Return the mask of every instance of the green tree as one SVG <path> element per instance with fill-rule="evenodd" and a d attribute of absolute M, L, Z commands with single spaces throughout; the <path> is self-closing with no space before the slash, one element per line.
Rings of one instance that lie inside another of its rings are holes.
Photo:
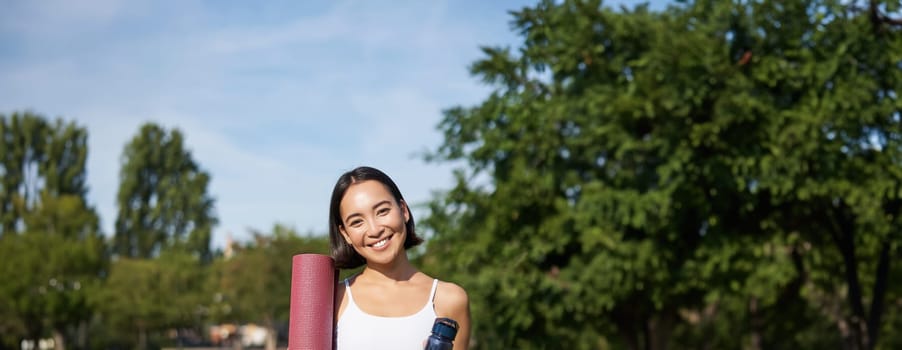
<path fill-rule="evenodd" d="M 206 316 L 205 306 L 209 297 L 204 285 L 209 267 L 199 262 L 198 257 L 187 252 L 168 249 L 155 259 L 138 259 L 120 258 L 113 262 L 110 275 L 101 292 L 95 294 L 95 301 L 103 315 L 105 326 L 111 328 L 113 336 L 108 343 L 130 348 L 145 349 L 169 345 L 181 346 L 183 330 L 191 330 L 201 335 L 203 331 L 202 326 Z"/>
<path fill-rule="evenodd" d="M 267 340 L 266 349 L 273 350 L 277 346 L 276 331 L 287 326 L 290 308 L 292 256 L 303 253 L 330 254 L 328 238 L 324 236 L 312 236 L 302 237 L 293 229 L 276 224 L 270 234 L 253 233 L 254 240 L 238 248 L 234 255 L 225 257 L 216 263 L 212 281 L 215 297 L 210 309 L 215 319 L 228 322 L 255 322 L 267 328 L 270 336 Z"/>
<path fill-rule="evenodd" d="M 445 142 L 427 159 L 463 163 L 453 189 L 433 201 L 426 225 L 435 231 L 423 263 L 459 281 L 472 293 L 475 343 L 479 348 L 600 348 L 662 349 L 669 347 L 759 348 L 838 347 L 869 350 L 882 344 L 883 317 L 897 319 L 899 288 L 891 286 L 892 258 L 899 256 L 902 137 L 898 92 L 902 84 L 902 38 L 898 21 L 882 13 L 898 10 L 899 1 L 871 2 L 864 8 L 842 1 L 686 1 L 658 13 L 643 6 L 614 10 L 596 1 L 546 1 L 513 13 L 513 26 L 523 40 L 517 49 L 484 47 L 485 58 L 474 63 L 470 71 L 495 88 L 478 106 L 450 108 L 439 126 Z"/>
<path fill-rule="evenodd" d="M 16 344 L 21 339 L 36 339 L 50 335 L 54 336 L 58 349 L 65 348 L 68 338 L 75 338 L 75 347 L 86 348 L 86 325 L 91 319 L 93 312 L 87 297 L 96 288 L 105 269 L 107 256 L 96 212 L 86 202 L 85 164 L 87 153 L 87 133 L 84 128 L 60 120 L 50 123 L 41 116 L 30 112 L 12 114 L 9 118 L 0 114 L 0 128 L 4 137 L 0 141 L 0 156 L 3 160 L 2 169 L 4 176 L 0 202 L 3 232 L 0 236 L 0 249 L 5 262 L 0 270 L 0 280 L 4 281 L 0 287 L 0 328 L 6 329 L 4 341 Z"/>
<path fill-rule="evenodd" d="M 141 349 L 147 349 L 154 335 L 166 326 L 164 308 L 168 301 L 163 299 L 163 294 L 160 287 L 163 273 L 157 260 L 120 258 L 112 263 L 109 276 L 104 284 L 104 288 L 96 296 L 96 301 L 103 316 L 104 325 L 114 330 L 112 339 L 107 339 L 108 342 L 130 348 Z"/>
<path fill-rule="evenodd" d="M 3 158 L 3 186 L 0 199 L 0 213 L 3 233 L 16 233 L 22 230 L 22 216 L 23 204 L 33 204 L 38 194 L 40 184 L 37 171 L 44 159 L 44 155 L 48 134 L 48 124 L 43 117 L 30 112 L 14 112 L 10 117 L 0 115 L 0 128 L 3 138 L 0 144 L 0 152 Z"/>
<path fill-rule="evenodd" d="M 86 240 L 67 238 L 61 235 L 41 232 L 33 232 L 20 235 L 14 235 L 0 240 L 0 253 L 6 262 L 0 268 L 0 276 L 5 281 L 0 288 L 0 316 L 0 328 L 5 328 L 4 335 L 6 344 L 17 346 L 20 339 L 38 339 L 51 336 L 55 339 L 57 349 L 64 349 L 70 342 L 77 348 L 87 348 L 86 326 L 95 312 L 89 297 L 98 290 L 100 280 L 97 271 L 105 266 L 103 241 L 98 237 Z"/>
<path fill-rule="evenodd" d="M 214 201 L 206 191 L 211 177 L 198 166 L 185 146 L 183 134 L 177 129 L 168 131 L 157 125 L 149 123 L 142 126 L 139 132 L 124 149 L 120 179 L 120 185 L 117 197 L 118 212 L 115 227 L 115 251 L 119 256 L 128 257 L 152 258 L 158 256 L 163 249 L 170 248 L 183 250 L 195 254 L 204 262 L 209 262 L 212 258 L 210 243 L 212 228 L 218 222 L 213 211 Z"/>

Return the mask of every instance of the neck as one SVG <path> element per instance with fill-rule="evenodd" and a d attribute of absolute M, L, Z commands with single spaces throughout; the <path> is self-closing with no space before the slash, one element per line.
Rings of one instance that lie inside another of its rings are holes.
<path fill-rule="evenodd" d="M 418 271 L 409 261 L 406 257 L 406 255 L 403 255 L 390 264 L 383 265 L 367 264 L 361 275 L 368 279 L 379 280 L 385 280 L 394 282 L 409 281 Z"/>

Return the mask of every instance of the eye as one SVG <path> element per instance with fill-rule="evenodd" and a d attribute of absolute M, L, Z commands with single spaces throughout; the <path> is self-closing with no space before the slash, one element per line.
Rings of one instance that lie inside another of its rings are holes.
<path fill-rule="evenodd" d="M 358 219 L 357 220 L 353 220 L 350 222 L 349 222 L 348 226 L 353 227 L 359 227 L 362 223 L 363 221 Z"/>
<path fill-rule="evenodd" d="M 384 208 L 382 208 L 377 211 L 377 215 L 383 216 L 388 214 L 390 212 L 390 208 L 386 207 Z"/>

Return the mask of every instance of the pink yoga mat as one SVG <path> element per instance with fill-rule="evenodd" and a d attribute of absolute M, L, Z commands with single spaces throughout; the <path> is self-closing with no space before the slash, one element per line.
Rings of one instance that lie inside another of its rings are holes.
<path fill-rule="evenodd" d="M 337 281 L 337 272 L 335 268 L 333 259 L 329 256 L 317 254 L 299 254 L 293 256 L 290 304 L 288 350 L 333 350 L 333 334 L 334 292 Z"/>

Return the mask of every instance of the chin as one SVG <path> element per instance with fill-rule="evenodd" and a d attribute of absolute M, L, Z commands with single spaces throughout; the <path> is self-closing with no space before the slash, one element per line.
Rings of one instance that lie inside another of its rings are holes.
<path fill-rule="evenodd" d="M 405 253 L 401 247 L 400 249 L 392 252 L 384 252 L 367 260 L 368 263 L 376 264 L 381 265 L 388 265 L 393 263 L 399 260 L 400 255 Z"/>

